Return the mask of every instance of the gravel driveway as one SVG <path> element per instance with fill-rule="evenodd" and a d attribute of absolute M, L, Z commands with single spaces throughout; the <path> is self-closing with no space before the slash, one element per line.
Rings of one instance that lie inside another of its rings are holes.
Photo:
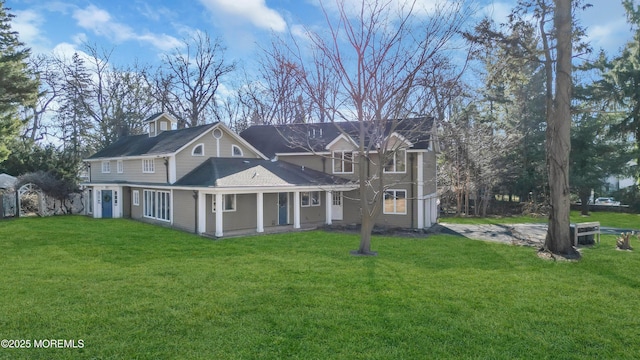
<path fill-rule="evenodd" d="M 547 224 L 520 224 L 498 225 L 478 225 L 450 224 L 444 223 L 439 225 L 437 231 L 441 233 L 462 236 L 473 239 L 498 242 L 526 246 L 533 246 L 537 247 L 542 245 L 546 236 Z"/>

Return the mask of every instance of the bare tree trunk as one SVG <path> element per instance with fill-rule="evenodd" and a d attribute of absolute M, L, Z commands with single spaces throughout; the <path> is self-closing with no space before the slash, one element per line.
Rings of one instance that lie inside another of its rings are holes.
<path fill-rule="evenodd" d="M 570 135 L 571 117 L 570 107 L 572 84 L 571 78 L 572 38 L 572 17 L 571 0 L 555 0 L 554 26 L 557 32 L 557 57 L 555 87 L 555 98 L 552 105 L 547 114 L 547 165 L 549 173 L 550 203 L 549 225 L 545 243 L 545 248 L 553 253 L 580 257 L 579 253 L 573 248 L 570 236 L 569 170 Z"/>

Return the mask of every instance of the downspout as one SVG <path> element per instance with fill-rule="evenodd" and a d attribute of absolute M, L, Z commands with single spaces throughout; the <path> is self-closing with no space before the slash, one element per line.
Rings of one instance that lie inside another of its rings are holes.
<path fill-rule="evenodd" d="M 415 228 L 415 216 L 414 206 L 416 203 L 414 196 L 414 186 L 416 186 L 414 165 L 417 154 L 413 153 L 412 153 L 410 157 L 410 180 L 411 178 L 410 185 L 411 183 L 410 190 L 410 194 L 409 199 L 411 199 L 411 229 Z"/>
<path fill-rule="evenodd" d="M 194 211 L 195 217 L 194 215 L 195 221 L 195 234 L 198 234 L 198 225 L 199 227 L 198 218 L 198 191 L 194 190 L 193 191 L 193 195 L 195 207 L 195 213 Z"/>
<path fill-rule="evenodd" d="M 326 157 L 322 156 L 324 157 L 321 157 L 322 165 L 322 172 L 325 173 L 326 173 L 326 159 L 327 161 Z"/>
<path fill-rule="evenodd" d="M 169 184 L 169 172 L 168 159 L 167 157 L 163 157 L 164 161 L 166 176 L 166 183 Z"/>

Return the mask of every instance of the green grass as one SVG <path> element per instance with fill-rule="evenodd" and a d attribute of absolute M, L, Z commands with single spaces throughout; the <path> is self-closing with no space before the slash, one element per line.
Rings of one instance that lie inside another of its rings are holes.
<path fill-rule="evenodd" d="M 588 216 L 582 216 L 579 211 L 572 211 L 570 217 L 571 223 L 589 222 L 596 221 L 600 222 L 602 226 L 630 229 L 640 229 L 640 214 L 634 214 L 611 212 L 593 212 Z M 474 217 L 448 217 L 439 219 L 441 223 L 470 224 L 506 224 L 529 223 L 545 223 L 549 220 L 545 217 L 517 216 L 511 217 L 488 217 L 484 218 Z"/>
<path fill-rule="evenodd" d="M 538 260 L 534 249 L 471 240 L 449 236 L 434 236 L 422 239 L 374 237 L 372 248 L 380 253 L 374 258 L 352 257 L 348 251 L 357 247 L 358 236 L 315 231 L 214 241 L 172 230 L 126 220 L 99 220 L 74 216 L 0 221 L 0 339 L 83 339 L 83 349 L 0 349 L 2 359 L 382 359 L 470 358 L 477 359 L 587 358 L 630 359 L 640 358 L 640 277 L 640 253 L 615 251 L 613 236 L 605 237 L 600 245 L 583 249 L 583 259 L 576 263 Z"/>

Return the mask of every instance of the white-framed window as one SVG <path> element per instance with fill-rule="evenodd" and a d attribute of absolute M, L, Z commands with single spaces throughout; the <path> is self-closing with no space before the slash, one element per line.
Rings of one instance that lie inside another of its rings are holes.
<path fill-rule="evenodd" d="M 123 173 L 124 171 L 123 164 L 123 160 L 117 160 L 117 172 L 119 173 Z"/>
<path fill-rule="evenodd" d="M 167 130 L 167 122 L 163 121 L 161 121 L 160 124 L 160 130 L 163 131 Z"/>
<path fill-rule="evenodd" d="M 110 161 L 106 160 L 108 161 L 102 161 L 102 173 L 110 173 Z"/>
<path fill-rule="evenodd" d="M 318 191 L 314 191 L 310 192 L 301 192 L 301 207 L 320 206 L 320 192 Z"/>
<path fill-rule="evenodd" d="M 238 146 L 234 144 L 233 146 L 232 144 L 232 156 L 237 157 L 241 157 L 243 156 L 243 152 L 241 148 Z"/>
<path fill-rule="evenodd" d="M 171 207 L 170 196 L 170 192 L 151 190 L 143 190 L 143 216 L 149 218 L 166 221 L 170 221 Z"/>
<path fill-rule="evenodd" d="M 344 173 L 353 173 L 353 151 L 334 151 L 332 155 L 333 159 L 333 173 L 339 174 Z"/>
<path fill-rule="evenodd" d="M 200 143 L 195 146 L 194 147 L 192 151 L 192 156 L 204 156 L 204 144 Z"/>
<path fill-rule="evenodd" d="M 139 190 L 133 190 L 132 194 L 133 200 L 133 204 L 134 206 L 138 206 L 140 205 L 140 201 Z"/>
<path fill-rule="evenodd" d="M 383 210 L 384 214 L 407 214 L 407 200 L 406 196 L 407 192 L 406 190 L 400 190 L 390 189 L 385 191 L 384 200 L 384 206 Z"/>
<path fill-rule="evenodd" d="M 231 212 L 236 211 L 236 194 L 224 194 L 222 203 L 223 212 Z M 217 196 L 213 195 L 212 206 L 212 212 L 216 212 L 217 207 L 216 202 L 216 197 Z"/>
<path fill-rule="evenodd" d="M 388 155 L 390 156 L 389 160 L 384 168 L 384 173 L 406 173 L 406 149 L 399 149 Z"/>
<path fill-rule="evenodd" d="M 156 159 L 143 159 L 142 162 L 142 167 L 143 173 L 154 173 L 155 171 L 155 165 L 154 160 Z"/>

